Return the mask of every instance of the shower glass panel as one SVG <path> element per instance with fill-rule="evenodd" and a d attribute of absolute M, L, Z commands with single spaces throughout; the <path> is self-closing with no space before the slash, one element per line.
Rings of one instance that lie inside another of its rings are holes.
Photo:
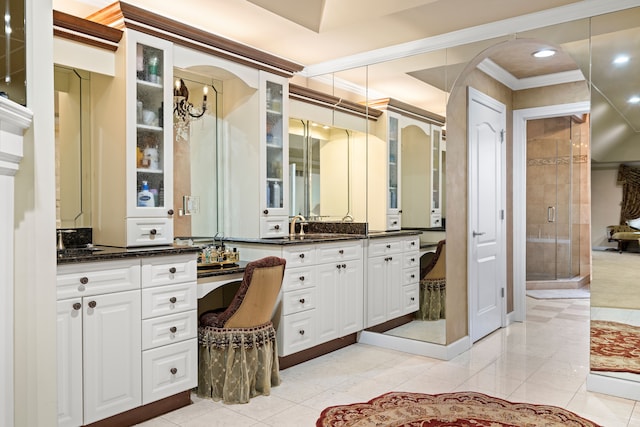
<path fill-rule="evenodd" d="M 572 140 L 572 119 L 567 116 L 528 121 L 527 126 L 527 264 L 527 281 L 567 279 L 576 276 L 579 272 L 579 262 L 573 262 L 574 258 L 578 259 L 574 245 L 579 250 L 579 242 L 574 242 L 574 231 L 572 210 L 573 191 L 575 182 L 573 169 L 574 163 Z"/>

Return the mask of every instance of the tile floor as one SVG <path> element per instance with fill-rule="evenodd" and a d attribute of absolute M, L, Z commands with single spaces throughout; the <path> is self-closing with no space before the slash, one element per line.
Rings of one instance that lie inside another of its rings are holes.
<path fill-rule="evenodd" d="M 256 397 L 245 405 L 228 405 L 194 397 L 194 404 L 141 424 L 145 427 L 252 426 L 304 427 L 313 426 L 321 411 L 327 406 L 365 401 L 389 391 L 405 391 L 435 393 L 467 390 L 476 391 L 514 401 L 548 404 L 563 407 L 607 427 L 640 426 L 640 402 L 586 391 L 585 382 L 588 368 L 589 300 L 538 300 L 527 297 L 527 322 L 514 324 L 497 331 L 476 343 L 469 351 L 448 362 L 360 344 L 356 344 L 281 372 L 283 384 L 272 389 L 272 395 Z"/>

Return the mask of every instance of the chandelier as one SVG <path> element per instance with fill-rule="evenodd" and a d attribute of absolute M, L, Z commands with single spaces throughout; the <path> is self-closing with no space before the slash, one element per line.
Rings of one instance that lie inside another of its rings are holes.
<path fill-rule="evenodd" d="M 192 103 L 189 102 L 189 92 L 187 87 L 182 78 L 175 81 L 174 96 L 174 116 L 179 120 L 183 122 L 187 122 L 191 120 L 201 118 L 205 113 L 207 109 L 207 100 L 208 88 L 205 84 L 203 88 L 203 97 L 202 104 L 200 108 L 195 107 Z"/>

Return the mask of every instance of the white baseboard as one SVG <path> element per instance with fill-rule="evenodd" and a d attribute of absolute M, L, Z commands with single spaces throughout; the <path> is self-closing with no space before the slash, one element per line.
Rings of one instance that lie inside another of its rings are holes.
<path fill-rule="evenodd" d="M 588 391 L 606 394 L 633 400 L 640 400 L 640 382 L 634 381 L 597 374 L 589 373 L 587 376 L 586 386 Z"/>
<path fill-rule="evenodd" d="M 471 348 L 471 343 L 468 336 L 464 337 L 457 341 L 448 345 L 444 345 L 409 339 L 378 333 L 363 331 L 359 335 L 358 342 L 375 346 L 391 349 L 408 353 L 430 357 L 442 360 L 450 360 L 458 355 L 463 353 Z"/>

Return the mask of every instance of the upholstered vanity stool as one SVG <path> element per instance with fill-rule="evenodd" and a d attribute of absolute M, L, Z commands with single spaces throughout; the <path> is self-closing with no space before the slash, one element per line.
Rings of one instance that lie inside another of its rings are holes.
<path fill-rule="evenodd" d="M 276 332 L 271 322 L 272 315 L 282 283 L 286 260 L 276 257 L 266 257 L 247 264 L 242 282 L 229 307 L 220 311 L 207 311 L 200 316 L 198 331 L 199 353 L 198 396 L 211 398 L 217 401 L 222 399 L 224 403 L 248 403 L 250 398 L 259 395 L 269 395 L 271 387 L 279 385 L 280 381 L 276 339 Z"/>
<path fill-rule="evenodd" d="M 415 317 L 420 320 L 436 320 L 445 318 L 446 282 L 446 250 L 446 241 L 442 240 L 438 242 L 436 251 L 428 265 L 421 269 L 420 282 L 419 309 Z"/>

